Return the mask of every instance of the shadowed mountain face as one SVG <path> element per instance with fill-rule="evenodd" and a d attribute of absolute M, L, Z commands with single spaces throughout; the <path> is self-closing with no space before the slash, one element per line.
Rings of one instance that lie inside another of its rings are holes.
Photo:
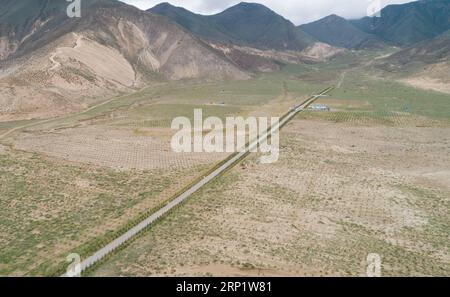
<path fill-rule="evenodd" d="M 0 17 L 2 27 L 5 28 L 15 29 L 19 33 L 25 33 L 25 30 L 29 29 L 35 20 L 40 19 L 49 19 L 66 10 L 67 2 L 60 1 L 38 0 L 23 0 L 19 1 L 15 0 L 1 0 L 0 2 L 2 6 L 2 11 L 0 11 Z"/>
<path fill-rule="evenodd" d="M 386 41 L 393 44 L 402 46 L 409 45 L 429 39 L 433 38 L 450 29 L 450 0 L 423 0 L 401 5 L 392 5 L 388 6 L 381 11 L 381 17 L 367 17 L 359 20 L 351 21 L 354 25 L 366 33 L 373 34 Z"/>
<path fill-rule="evenodd" d="M 165 3 L 156 6 L 148 11 L 166 16 L 201 38 L 219 42 L 231 42 L 235 44 L 265 49 L 292 50 L 303 50 L 314 43 L 313 38 L 297 28 L 290 22 L 263 5 L 243 2 L 218 14 L 209 16 L 198 15 L 181 8 Z"/>
<path fill-rule="evenodd" d="M 71 3 L 61 0 L 0 0 L 0 5 L 3 9 L 0 13 L 0 60 L 5 58 L 17 51 L 22 52 L 34 49 L 45 44 L 48 40 L 49 36 L 53 38 L 59 37 L 71 31 L 82 19 L 69 19 L 66 14 L 67 6 Z M 99 5 L 106 6 L 116 6 L 121 4 L 113 0 L 92 0 L 83 2 L 82 9 L 83 15 L 90 11 L 94 7 Z"/>
<path fill-rule="evenodd" d="M 54 29 L 62 23 L 65 19 L 63 12 L 68 2 L 59 1 L 37 0 L 25 0 L 21 1 L 11 0 L 0 0 L 1 11 L 0 12 L 0 60 L 6 58 L 10 55 L 15 53 L 20 46 L 26 41 L 31 39 L 32 35 L 39 36 L 41 32 Z"/>
<path fill-rule="evenodd" d="M 150 12 L 161 15 L 165 16 L 174 21 L 194 34 L 201 37 L 209 39 L 218 40 L 223 40 L 227 41 L 231 38 L 226 35 L 218 25 L 214 23 L 210 17 L 197 14 L 193 13 L 188 10 L 181 7 L 175 7 L 168 3 L 162 3 L 148 10 Z"/>
<path fill-rule="evenodd" d="M 377 37 L 375 35 L 364 32 L 345 19 L 336 15 L 331 15 L 315 22 L 300 26 L 298 27 L 315 38 L 320 41 L 335 46 L 351 49 L 357 49 L 377 47 L 383 45 L 383 42 Z"/>

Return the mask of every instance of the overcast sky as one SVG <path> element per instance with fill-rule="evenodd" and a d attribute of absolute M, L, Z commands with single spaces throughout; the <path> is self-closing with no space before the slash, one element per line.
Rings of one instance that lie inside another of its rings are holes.
<path fill-rule="evenodd" d="M 367 9 L 371 10 L 375 7 L 379 6 L 383 7 L 390 4 L 398 4 L 410 2 L 413 0 L 256 0 L 247 2 L 255 2 L 263 4 L 295 23 L 297 25 L 314 21 L 331 14 L 336 14 L 346 18 L 358 18 L 367 15 Z M 212 14 L 220 12 L 225 9 L 240 2 L 240 0 L 169 0 L 172 5 L 183 7 L 191 11 L 202 14 Z M 151 0 L 122 0 L 122 1 L 136 6 L 142 9 L 147 9 L 165 1 Z M 377 1 L 382 5 L 377 5 Z"/>

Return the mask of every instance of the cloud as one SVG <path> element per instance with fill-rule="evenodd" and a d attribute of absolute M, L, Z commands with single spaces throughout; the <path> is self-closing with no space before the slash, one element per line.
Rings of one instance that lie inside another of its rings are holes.
<path fill-rule="evenodd" d="M 336 14 L 349 19 L 359 18 L 367 15 L 368 8 L 373 5 L 376 1 L 380 2 L 380 8 L 390 4 L 401 4 L 411 2 L 411 0 L 282 0 L 254 0 L 251 2 L 256 2 L 265 5 L 293 22 L 297 25 L 314 21 L 331 14 Z M 202 14 L 212 14 L 220 12 L 227 8 L 240 2 L 239 0 L 168 0 L 173 5 L 183 7 L 191 11 Z M 160 3 L 162 1 L 154 0 L 120 0 L 136 6 L 142 9 L 148 9 Z"/>

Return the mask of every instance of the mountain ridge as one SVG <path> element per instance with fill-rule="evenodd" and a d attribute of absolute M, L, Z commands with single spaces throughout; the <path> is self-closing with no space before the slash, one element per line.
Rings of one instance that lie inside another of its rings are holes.
<path fill-rule="evenodd" d="M 333 14 L 319 20 L 308 24 L 301 25 L 298 27 L 320 41 L 331 45 L 351 49 L 360 49 L 381 46 L 383 42 L 377 37 L 375 35 L 364 32 L 342 17 Z"/>
<path fill-rule="evenodd" d="M 294 50 L 302 50 L 312 45 L 315 41 L 311 36 L 297 29 L 293 23 L 261 4 L 242 2 L 216 14 L 206 16 L 193 13 L 181 7 L 176 7 L 166 2 L 155 6 L 147 11 L 163 15 L 171 19 L 179 24 L 199 37 L 218 42 L 229 42 L 239 45 L 250 46 L 263 49 Z"/>
<path fill-rule="evenodd" d="M 367 17 L 357 20 L 352 20 L 351 23 L 366 33 L 373 34 L 386 41 L 394 45 L 403 46 L 408 46 L 422 41 L 431 39 L 441 34 L 450 29 L 450 0 L 422 0 L 404 4 L 392 5 L 387 6 L 381 10 L 381 17 Z"/>

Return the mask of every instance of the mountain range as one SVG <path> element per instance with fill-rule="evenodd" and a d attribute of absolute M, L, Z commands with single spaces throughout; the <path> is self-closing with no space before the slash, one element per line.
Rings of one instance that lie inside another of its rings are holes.
<path fill-rule="evenodd" d="M 351 49 L 359 49 L 381 47 L 386 45 L 399 46 L 408 46 L 425 40 L 429 40 L 441 34 L 450 29 L 450 0 L 422 0 L 400 5 L 388 5 L 379 12 L 380 17 L 366 17 L 355 20 L 347 20 L 336 15 L 331 15 L 317 21 L 308 24 L 297 26 L 277 14 L 263 5 L 243 2 L 232 7 L 218 14 L 205 16 L 193 13 L 181 7 L 176 7 L 167 3 L 161 3 L 148 11 L 168 17 L 198 37 L 206 40 L 264 49 L 293 50 L 302 50 L 319 41 L 333 46 Z"/>
<path fill-rule="evenodd" d="M 427 67 L 438 63 L 442 64 L 448 56 L 450 8 L 450 0 L 423 0 L 401 5 L 390 5 L 383 9 L 380 17 L 347 20 L 334 14 L 312 23 L 298 26 L 263 5 L 243 2 L 215 15 L 206 16 L 193 13 L 183 8 L 164 3 L 158 5 L 146 12 L 115 0 L 98 0 L 82 1 L 82 18 L 69 18 L 66 13 L 68 3 L 64 0 L 0 0 L 0 108 L 0 119 L 6 120 L 11 119 L 54 116 L 83 109 L 97 101 L 125 92 L 131 92 L 155 81 L 187 79 L 191 78 L 211 80 L 230 79 L 247 79 L 255 73 L 277 70 L 290 63 L 314 63 L 335 58 L 349 50 L 382 48 L 387 45 L 403 47 L 403 51 L 378 62 L 380 68 L 389 71 L 408 66 L 408 61 L 418 61 Z"/>
<path fill-rule="evenodd" d="M 356 20 L 347 20 L 336 15 L 332 15 L 312 23 L 298 27 L 315 38 L 331 45 L 344 47 L 353 49 L 370 48 L 387 44 L 395 46 L 409 46 L 422 41 L 431 39 L 441 34 L 450 29 L 450 0 L 423 0 L 400 5 L 390 5 L 381 10 L 378 17 L 366 17 Z"/>

